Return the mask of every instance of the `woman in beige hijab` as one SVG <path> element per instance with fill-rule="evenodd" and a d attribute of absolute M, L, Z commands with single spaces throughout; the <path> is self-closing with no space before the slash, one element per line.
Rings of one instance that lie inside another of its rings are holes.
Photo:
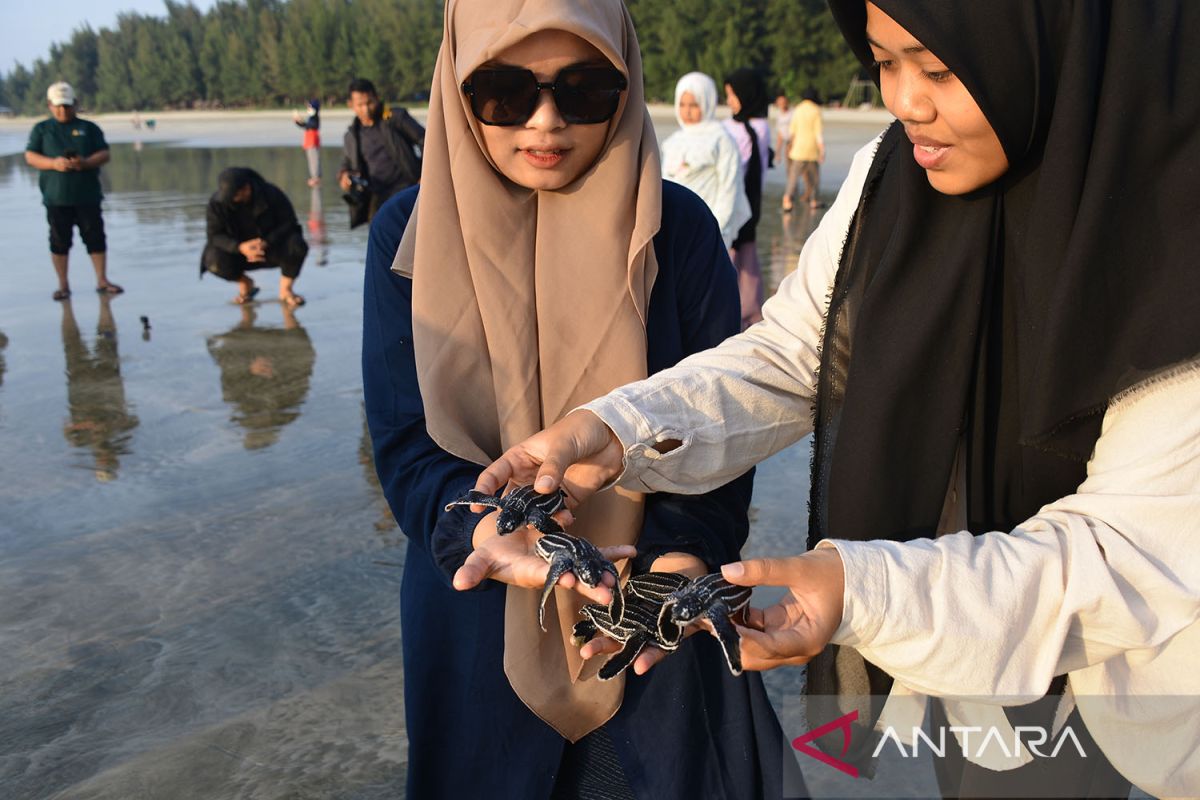
<path fill-rule="evenodd" d="M 640 54 L 629 14 L 620 0 L 452 0 L 446 4 L 444 37 L 433 78 L 421 184 L 384 205 L 371 228 L 365 291 L 363 363 L 367 415 L 381 482 L 394 514 L 410 540 L 401 592 L 410 797 L 420 798 L 681 797 L 782 797 L 785 741 L 757 676 L 730 677 L 714 639 L 695 636 L 650 674 L 598 681 L 599 659 L 584 661 L 568 638 L 582 602 L 609 598 L 609 585 L 590 589 L 564 575 L 547 609 L 547 633 L 536 624 L 537 596 L 548 566 L 532 552 L 537 533 L 531 528 L 498 538 L 493 515 L 443 507 L 471 487 L 483 467 L 508 447 L 619 384 L 648 375 L 739 331 L 737 283 L 716 222 L 699 197 L 661 179 L 657 143 L 643 97 Z M 704 496 L 609 494 L 573 508 L 571 530 L 605 549 L 625 574 L 652 569 L 706 573 L 736 558 L 747 534 L 750 473 Z"/>

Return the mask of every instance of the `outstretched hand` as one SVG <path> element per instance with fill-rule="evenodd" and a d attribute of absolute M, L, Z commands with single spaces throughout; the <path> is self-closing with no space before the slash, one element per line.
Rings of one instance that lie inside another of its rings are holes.
<path fill-rule="evenodd" d="M 533 484 L 538 493 L 549 493 L 560 487 L 566 492 L 570 505 L 576 505 L 618 476 L 623 468 L 623 450 L 620 442 L 604 422 L 590 411 L 576 410 L 543 431 L 510 448 L 481 474 L 474 489 L 491 495 L 511 483 L 517 485 Z"/>
<path fill-rule="evenodd" d="M 765 609 L 746 608 L 745 624 L 735 625 L 741 637 L 741 658 L 744 669 L 762 671 L 782 666 L 807 663 L 824 649 L 841 623 L 845 579 L 841 558 L 835 548 L 819 548 L 802 555 L 777 559 L 758 559 L 727 564 L 722 569 L 723 577 L 731 583 L 744 586 L 778 586 L 788 588 L 788 593 L 778 603 Z"/>
<path fill-rule="evenodd" d="M 494 512 L 483 519 L 477 526 L 474 538 L 474 550 L 455 574 L 453 580 L 454 589 L 461 591 L 470 590 L 488 578 L 511 585 L 540 590 L 544 585 L 549 572 L 549 564 L 535 553 L 535 545 L 541 533 L 527 526 L 504 536 L 495 533 L 495 522 L 499 512 Z M 604 573 L 600 585 L 590 588 L 569 571 L 559 578 L 557 585 L 563 588 L 576 590 L 590 601 L 606 604 L 611 603 L 615 582 L 612 574 Z M 604 557 L 612 561 L 636 557 L 636 548 L 630 545 L 599 548 Z"/>

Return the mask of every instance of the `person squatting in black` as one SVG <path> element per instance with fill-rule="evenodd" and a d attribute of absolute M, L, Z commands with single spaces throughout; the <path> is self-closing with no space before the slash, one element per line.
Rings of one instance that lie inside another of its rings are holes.
<path fill-rule="evenodd" d="M 231 167 L 219 173 L 219 189 L 210 198 L 207 209 L 207 241 L 202 255 L 200 275 L 209 272 L 225 280 L 238 282 L 241 289 L 234 302 L 241 304 L 251 301 L 260 289 L 247 274 L 251 270 L 279 267 L 281 271 L 279 290 L 280 301 L 290 307 L 302 306 L 306 300 L 292 289 L 308 251 L 294 208 L 284 192 L 249 168 Z"/>

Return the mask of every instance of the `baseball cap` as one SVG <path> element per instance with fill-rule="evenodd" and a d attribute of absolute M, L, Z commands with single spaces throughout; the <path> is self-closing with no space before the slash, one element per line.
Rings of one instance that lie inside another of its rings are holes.
<path fill-rule="evenodd" d="M 51 85 L 47 91 L 47 100 L 54 105 L 69 105 L 73 106 L 75 103 L 75 94 L 73 89 L 69 83 L 60 81 Z"/>

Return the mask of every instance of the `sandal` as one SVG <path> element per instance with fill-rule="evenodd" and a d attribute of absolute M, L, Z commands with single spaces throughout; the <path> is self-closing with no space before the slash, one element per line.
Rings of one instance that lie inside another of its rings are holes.
<path fill-rule="evenodd" d="M 70 289 L 60 289 L 54 291 L 52 297 L 54 301 L 64 301 L 69 299 L 71 295 Z"/>
<path fill-rule="evenodd" d="M 295 293 L 291 293 L 280 297 L 281 301 L 290 308 L 296 308 L 305 305 L 306 301 L 304 297 Z"/>
<path fill-rule="evenodd" d="M 124 289 L 119 285 L 109 282 L 102 286 L 98 286 L 95 291 L 98 293 L 113 296 L 123 293 Z"/>
<path fill-rule="evenodd" d="M 244 305 L 251 302 L 260 291 L 260 287 L 254 286 L 247 292 L 241 293 L 235 297 L 234 302 L 240 305 Z"/>

